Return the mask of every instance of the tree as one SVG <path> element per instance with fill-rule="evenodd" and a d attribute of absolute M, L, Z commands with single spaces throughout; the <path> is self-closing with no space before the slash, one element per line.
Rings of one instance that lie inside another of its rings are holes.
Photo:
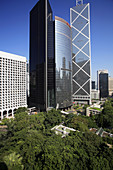
<path fill-rule="evenodd" d="M 96 122 L 99 127 L 108 128 L 113 128 L 113 105 L 112 100 L 109 100 L 105 102 L 104 105 L 104 109 L 103 109 L 101 114 L 100 112 L 100 114 L 95 116 L 95 118 Z"/>
<path fill-rule="evenodd" d="M 60 111 L 58 109 L 57 111 L 54 109 L 51 110 L 47 113 L 45 113 L 45 120 L 44 125 L 45 123 L 46 128 L 50 128 L 56 125 L 57 125 L 63 121 L 64 119 Z"/>
<path fill-rule="evenodd" d="M 25 107 L 21 107 L 16 110 L 16 114 L 18 114 L 22 112 L 27 112 L 27 108 Z"/>
<path fill-rule="evenodd" d="M 24 166 L 22 164 L 22 157 L 18 154 L 15 152 L 14 152 L 10 154 L 6 156 L 5 155 L 3 159 L 7 166 L 9 170 L 11 169 L 12 170 L 23 170 Z"/>
<path fill-rule="evenodd" d="M 113 150 L 109 148 L 106 144 L 109 140 L 104 141 L 103 139 L 95 134 L 91 133 L 88 129 L 93 124 L 93 120 L 84 116 L 78 116 L 70 114 L 64 119 L 59 111 L 53 110 L 47 113 L 40 113 L 37 115 L 29 115 L 25 112 L 21 112 L 15 115 L 15 119 L 11 121 L 13 128 L 11 125 L 9 120 L 8 132 L 4 138 L 0 138 L 1 142 L 0 143 L 0 163 L 5 163 L 9 169 L 14 170 L 19 170 L 23 169 L 23 164 L 25 169 L 47 170 L 45 169 L 55 170 L 60 169 L 65 170 L 72 169 L 76 170 L 81 169 L 79 170 L 86 169 L 84 170 L 92 169 L 96 170 L 97 169 L 106 169 L 108 170 L 113 169 Z M 63 139 L 60 135 L 56 135 L 53 131 L 52 133 L 50 128 L 62 122 L 63 120 L 66 126 L 66 122 L 70 127 L 77 128 L 81 131 L 79 132 L 72 132 L 67 136 Z M 10 130 L 10 135 L 8 134 Z M 69 117 L 69 122 L 68 120 Z"/>
<path fill-rule="evenodd" d="M 104 122 L 103 124 L 104 118 L 102 113 L 100 113 L 100 114 L 95 116 L 95 119 L 99 127 L 104 127 Z"/>

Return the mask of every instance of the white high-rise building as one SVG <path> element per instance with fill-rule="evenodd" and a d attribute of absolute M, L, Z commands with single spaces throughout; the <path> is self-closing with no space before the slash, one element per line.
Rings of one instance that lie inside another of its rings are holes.
<path fill-rule="evenodd" d="M 6 117 L 9 118 L 10 116 L 14 117 L 14 111 L 20 107 L 27 107 L 26 88 L 26 58 L 21 56 L 0 51 L 0 119 L 2 119 Z"/>
<path fill-rule="evenodd" d="M 73 91 L 73 96 L 72 94 L 73 101 L 83 102 L 87 102 L 86 101 L 90 104 L 91 104 L 91 57 L 90 38 L 90 7 L 89 3 L 87 4 L 83 4 L 83 0 L 76 0 L 76 6 L 70 9 L 70 19 L 72 30 L 72 73 Z"/>

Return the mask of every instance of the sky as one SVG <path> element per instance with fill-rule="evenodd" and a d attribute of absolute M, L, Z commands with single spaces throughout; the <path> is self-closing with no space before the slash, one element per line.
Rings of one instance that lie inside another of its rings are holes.
<path fill-rule="evenodd" d="M 84 4 L 86 3 L 90 3 L 91 11 L 90 10 L 91 18 L 91 64 L 92 80 L 96 80 L 97 72 L 97 70 L 106 69 L 108 70 L 109 74 L 109 76 L 113 77 L 113 0 L 84 0 Z M 38 1 L 39 0 L 0 0 L 0 51 L 3 51 L 16 54 L 19 55 L 25 56 L 28 61 L 29 57 L 29 12 Z M 53 18 L 55 15 L 61 17 L 70 23 L 70 8 L 76 5 L 76 1 L 74 0 L 49 0 L 53 11 Z"/>

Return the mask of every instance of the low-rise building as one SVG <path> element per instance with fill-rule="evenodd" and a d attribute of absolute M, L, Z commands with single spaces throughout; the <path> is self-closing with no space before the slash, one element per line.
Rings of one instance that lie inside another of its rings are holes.
<path fill-rule="evenodd" d="M 99 103 L 101 103 L 99 102 L 97 103 L 96 103 L 92 105 L 91 106 L 86 108 L 86 116 L 94 115 L 99 114 L 101 113 L 103 109 Z"/>
<path fill-rule="evenodd" d="M 94 115 L 99 114 L 103 111 L 100 109 L 88 107 L 86 110 L 86 116 Z"/>
<path fill-rule="evenodd" d="M 95 99 L 93 100 L 99 100 L 99 94 L 100 96 L 99 91 L 100 90 L 92 89 L 91 92 L 91 100 Z"/>
<path fill-rule="evenodd" d="M 73 132 L 78 131 L 79 133 L 79 131 L 72 128 L 67 127 L 60 124 L 61 125 L 57 125 L 50 130 L 54 130 L 55 132 L 55 134 L 59 135 L 58 134 L 62 135 L 62 137 L 64 137 L 70 133 L 70 131 L 75 131 Z"/>
<path fill-rule="evenodd" d="M 101 127 L 100 129 L 92 128 L 89 129 L 90 131 L 97 134 L 98 136 L 103 137 L 112 137 L 113 139 L 113 134 L 112 134 L 108 132 L 104 131 L 105 130 Z"/>

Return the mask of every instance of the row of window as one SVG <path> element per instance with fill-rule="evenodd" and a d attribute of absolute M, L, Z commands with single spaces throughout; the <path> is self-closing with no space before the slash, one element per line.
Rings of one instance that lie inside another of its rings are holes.
<path fill-rule="evenodd" d="M 7 86 L 8 85 L 14 85 L 12 84 L 16 85 L 14 84 L 19 85 L 24 85 L 26 83 L 26 79 L 20 79 L 19 81 L 16 79 L 10 80 L 12 79 L 7 80 L 5 78 L 2 82 L 0 79 L 0 84 L 3 84 Z"/>
<path fill-rule="evenodd" d="M 22 101 L 24 97 L 25 99 L 26 97 L 26 95 L 18 96 L 14 95 L 16 96 L 14 96 L 10 98 L 5 98 L 7 97 L 0 98 L 0 102 L 4 102 L 3 101 L 7 102 L 12 101 L 10 102 L 15 101 L 15 99 L 18 101 Z"/>
<path fill-rule="evenodd" d="M 13 77 L 16 76 L 26 76 L 26 72 L 20 72 L 22 71 L 16 72 L 10 72 L 10 70 L 6 71 L 8 72 L 3 72 L 1 73 L 0 71 L 1 76 L 4 75 L 8 76 L 6 75 L 12 75 Z"/>
<path fill-rule="evenodd" d="M 12 79 L 8 79 L 7 81 L 6 76 L 4 79 L 3 76 L 1 80 L 0 78 L 0 84 L 3 83 L 13 83 L 11 84 L 15 83 L 20 84 L 21 83 L 25 83 L 26 79 L 22 78 L 24 79 L 20 78 L 22 79 L 15 79 L 17 78 Z"/>
<path fill-rule="evenodd" d="M 5 94 L 7 93 L 0 95 L 0 99 L 5 100 L 6 99 L 10 99 L 17 98 L 17 97 L 21 99 L 21 98 L 26 96 L 26 93 L 22 93 L 18 95 L 18 93 L 13 93 L 13 95 L 11 94 Z"/>
<path fill-rule="evenodd" d="M 8 108 L 4 107 L 2 107 L 4 108 L 0 107 L 0 110 L 5 109 L 9 109 L 13 107 L 20 107 L 26 104 L 24 103 L 20 103 L 20 105 L 15 105 L 11 106 L 13 105 L 6 107 Z"/>
<path fill-rule="evenodd" d="M 86 97 L 80 96 L 82 97 L 75 97 L 73 98 L 80 99 L 90 99 L 90 97 L 84 96 Z"/>
<path fill-rule="evenodd" d="M 16 84 L 14 85 L 15 84 L 11 85 L 8 85 L 8 87 L 6 86 L 0 86 L 0 90 L 5 90 L 3 91 L 2 92 L 7 91 L 15 91 L 26 90 L 26 86 L 25 85 L 23 86 L 18 86 L 20 85 L 16 86 Z M 10 88 L 11 88 L 11 89 L 10 90 Z M 0 92 L 0 93 L 1 93 L 1 92 Z"/>
<path fill-rule="evenodd" d="M 11 66 L 20 67 L 24 67 L 22 66 L 26 67 L 26 64 L 18 64 L 20 63 L 17 64 L 13 63 L 1 62 L 0 61 L 0 65 L 4 65 L 3 66 L 5 65 L 11 67 L 9 66 L 13 67 Z"/>
<path fill-rule="evenodd" d="M 3 63 L 1 62 L 5 63 L 9 63 L 22 65 L 26 65 L 26 63 L 25 62 L 17 61 L 13 60 L 5 59 L 0 58 L 0 62 Z"/>
<path fill-rule="evenodd" d="M 5 101 L 1 103 L 0 104 L 4 104 L 2 105 L 7 104 L 11 105 L 14 104 L 25 103 L 26 99 L 25 97 L 21 100 L 17 100 L 16 102 L 16 99 L 12 101 L 6 102 Z"/>
<path fill-rule="evenodd" d="M 11 70 L 14 71 L 14 70 L 18 71 L 18 70 L 22 71 L 26 71 L 26 70 L 25 66 L 17 66 L 19 67 L 15 66 L 3 65 L 3 67 L 0 63 L 0 69 L 3 70 L 4 70 L 5 67 L 7 70 Z"/>
<path fill-rule="evenodd" d="M 10 103 L 1 103 L 3 107 L 7 106 L 6 107 L 10 105 L 16 105 L 14 104 L 20 105 L 20 103 L 25 103 L 24 99 L 23 101 L 14 102 Z"/>
<path fill-rule="evenodd" d="M 16 105 L 25 104 L 25 103 L 24 99 L 23 101 L 16 102 L 8 103 L 4 103 L 2 104 L 1 102 L 1 106 L 5 107 L 9 106 L 13 105 L 11 106 Z"/>
<path fill-rule="evenodd" d="M 22 98 L 24 99 L 16 102 L 13 101 L 13 102 L 6 103 L 8 102 L 4 103 L 6 102 L 0 103 L 0 105 L 6 106 L 4 105 L 12 105 L 16 104 L 25 103 L 25 98 Z"/>

